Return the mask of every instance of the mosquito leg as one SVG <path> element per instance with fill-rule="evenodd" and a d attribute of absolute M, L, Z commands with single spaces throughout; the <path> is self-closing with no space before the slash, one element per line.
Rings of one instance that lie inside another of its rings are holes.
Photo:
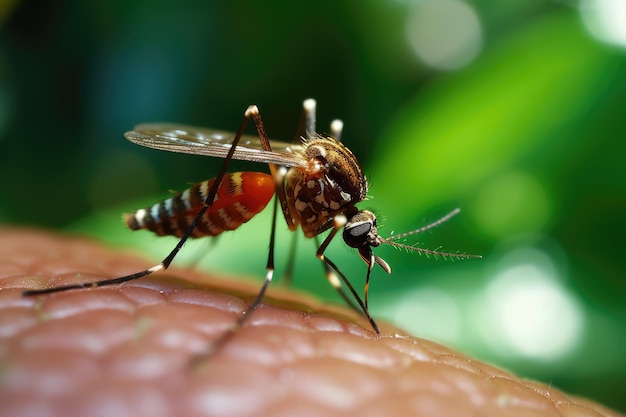
<path fill-rule="evenodd" d="M 276 225 L 277 221 L 278 199 L 274 199 L 274 203 L 270 237 L 268 256 L 266 267 L 266 276 L 263 284 L 258 294 L 230 331 L 233 332 L 237 329 L 243 326 L 250 316 L 252 312 L 261 302 L 268 287 L 272 280 L 275 269 L 274 261 L 275 245 Z M 231 336 L 225 336 L 229 338 Z"/>
<path fill-rule="evenodd" d="M 329 266 L 332 263 L 324 261 L 324 257 L 323 263 L 327 279 L 332 286 L 351 309 L 360 314 L 364 313 L 363 309 L 356 305 L 353 300 L 349 297 L 343 289 L 341 282 L 337 275 Z M 366 318 L 369 315 L 365 314 Z"/>
<path fill-rule="evenodd" d="M 287 170 L 285 167 L 272 164 L 268 164 L 271 173 L 274 179 L 275 185 L 275 192 L 280 202 L 282 211 L 285 219 L 290 230 L 294 231 L 297 227 L 291 216 L 285 194 L 284 184 L 284 180 Z M 271 145 L 264 127 L 258 108 L 255 105 L 253 111 L 250 112 L 250 116 L 253 118 L 257 132 L 262 145 L 262 149 L 266 151 L 272 151 Z"/>
<path fill-rule="evenodd" d="M 120 277 L 93 282 L 74 284 L 44 289 L 23 291 L 23 296 L 32 296 L 52 293 L 75 289 L 98 287 L 117 284 L 131 281 L 168 268 L 171 263 L 185 243 L 189 238 L 206 211 L 210 209 L 213 204 L 218 189 L 226 172 L 240 138 L 250 117 L 258 116 L 258 108 L 253 105 L 247 108 L 244 117 L 226 157 L 215 180 L 204 201 L 204 205 L 199 211 L 189 227 L 179 241 L 175 247 L 160 263 L 145 270 L 132 274 Z"/>
<path fill-rule="evenodd" d="M 285 168 L 273 164 L 269 164 L 270 170 L 274 178 L 275 186 L 277 197 L 274 202 L 268 256 L 266 267 L 266 276 L 262 286 L 256 297 L 253 301 L 232 326 L 219 336 L 210 346 L 206 351 L 196 357 L 194 362 L 197 364 L 201 363 L 206 357 L 210 356 L 223 347 L 246 323 L 255 309 L 260 305 L 269 286 L 273 278 L 275 267 L 274 263 L 275 243 L 278 203 L 280 202 L 286 221 L 292 231 L 298 225 L 294 225 L 289 212 L 285 196 L 284 185 L 284 178 L 287 172 Z M 259 112 L 257 106 L 250 106 L 246 112 L 246 116 L 251 116 L 254 120 L 258 135 L 264 150 L 271 151 L 271 146 L 268 138 Z M 243 125 L 238 132 L 239 137 L 243 129 Z"/>
<path fill-rule="evenodd" d="M 343 128 L 343 123 L 340 119 L 336 119 L 332 121 L 330 126 L 331 130 L 331 135 L 336 139 L 341 142 L 341 136 Z"/>
<path fill-rule="evenodd" d="M 376 333 L 379 334 L 381 333 L 379 328 L 377 324 L 365 306 L 363 302 L 345 276 L 330 259 L 321 254 L 317 257 L 337 272 L 341 279 L 348 288 L 359 305 L 360 306 L 360 310 L 368 320 Z M 354 308 L 358 311 L 359 309 Z"/>
<path fill-rule="evenodd" d="M 283 275 L 283 281 L 286 286 L 290 286 L 292 282 L 294 273 L 295 265 L 295 261 L 297 249 L 298 237 L 297 233 L 292 233 L 292 241 L 291 243 L 284 274 Z"/>
<path fill-rule="evenodd" d="M 358 307 L 350 297 L 345 292 L 338 277 L 327 263 L 323 262 L 322 264 L 328 281 L 338 293 L 347 305 L 357 313 L 362 314 L 362 309 Z M 295 262 L 297 243 L 297 234 L 294 233 L 293 236 L 287 263 L 283 277 L 285 285 L 290 286 L 292 281 Z M 319 248 L 320 243 L 318 237 L 316 235 L 315 241 Z M 367 298 L 365 304 L 367 306 Z"/>
<path fill-rule="evenodd" d="M 310 98 L 303 101 L 303 110 L 300 117 L 297 127 L 295 138 L 295 142 L 299 141 L 303 138 L 307 139 L 311 139 L 315 132 L 315 128 L 316 104 L 316 100 Z"/>
<path fill-rule="evenodd" d="M 303 103 L 303 111 L 305 119 L 305 135 L 306 139 L 312 139 L 316 132 L 316 101 L 313 99 L 306 99 Z"/>
<path fill-rule="evenodd" d="M 208 349 L 195 357 L 194 362 L 197 364 L 201 364 L 203 360 L 212 355 L 222 347 L 243 327 L 250 317 L 253 311 L 260 305 L 269 286 L 273 278 L 274 272 L 274 256 L 275 236 L 278 202 L 276 198 L 274 202 L 272 226 L 270 237 L 270 246 L 266 270 L 266 276 L 263 284 L 259 292 L 253 301 L 234 323 L 214 341 L 213 341 Z"/>
<path fill-rule="evenodd" d="M 336 216 L 335 221 L 335 225 L 330 233 L 322 243 L 318 249 L 316 255 L 327 267 L 327 278 L 331 284 L 336 288 L 338 288 L 332 281 L 336 281 L 341 289 L 341 284 L 337 278 L 337 274 L 343 283 L 347 287 L 360 308 L 352 307 L 357 311 L 361 311 L 366 317 L 377 334 L 380 334 L 380 330 L 377 324 L 372 317 L 368 309 L 346 277 L 341 271 L 329 258 L 324 255 L 326 249 L 336 234 L 345 223 L 347 220 L 341 216 Z M 341 296 L 352 306 L 354 305 L 343 292 L 343 290 L 339 290 L 340 294 L 344 294 Z"/>
<path fill-rule="evenodd" d="M 212 344 L 210 350 L 204 353 L 208 356 L 225 344 L 245 323 L 249 318 L 254 309 L 256 309 L 263 299 L 266 291 L 273 278 L 275 268 L 274 263 L 276 224 L 278 206 L 279 200 L 283 209 L 283 213 L 288 213 L 288 208 L 286 202 L 284 188 L 284 177 L 286 173 L 285 167 L 280 167 L 273 164 L 269 164 L 270 169 L 274 178 L 277 197 L 274 201 L 269 247 L 268 258 L 266 266 L 266 275 L 265 280 L 259 292 L 254 300 L 248 307 L 234 324 Z M 271 146 L 264 127 L 258 108 L 255 106 L 250 106 L 246 112 L 244 122 L 251 116 L 254 120 L 258 135 L 264 150 L 271 151 Z M 290 216 L 285 215 L 288 225 L 295 228 Z M 237 139 L 241 136 L 245 124 L 242 125 L 237 133 Z M 234 153 L 234 146 L 230 148 Z"/>
<path fill-rule="evenodd" d="M 306 99 L 303 103 L 303 112 L 299 127 L 298 135 L 301 135 L 308 140 L 313 138 L 316 133 L 316 101 L 313 99 Z M 331 121 L 330 130 L 331 136 L 340 141 L 343 127 L 343 122 L 338 119 Z M 302 134 L 302 126 L 304 126 L 304 131 Z"/>
<path fill-rule="evenodd" d="M 365 285 L 364 288 L 364 303 L 367 310 L 368 308 L 368 301 L 369 287 L 371 272 L 375 263 L 374 256 L 375 255 L 372 255 L 368 264 L 368 266 Z"/>
<path fill-rule="evenodd" d="M 359 314 L 363 313 L 362 309 L 356 305 L 352 299 L 346 294 L 342 286 L 339 278 L 326 262 L 322 263 L 324 269 L 325 275 L 328 281 L 346 303 L 349 307 Z M 318 236 L 315 236 L 315 242 L 318 247 L 322 246 L 321 245 Z"/>

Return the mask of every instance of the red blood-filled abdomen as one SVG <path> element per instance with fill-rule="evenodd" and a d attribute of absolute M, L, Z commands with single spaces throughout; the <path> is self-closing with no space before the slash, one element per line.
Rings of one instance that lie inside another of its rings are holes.
<path fill-rule="evenodd" d="M 211 209 L 205 213 L 192 234 L 193 237 L 216 236 L 226 230 L 234 230 L 263 210 L 270 200 L 274 192 L 274 185 L 272 177 L 268 174 L 255 172 L 238 172 L 234 173 L 226 173 L 217 192 L 217 196 Z M 124 219 L 127 226 L 133 230 L 148 229 L 159 235 L 171 235 L 181 237 L 189 227 L 203 205 L 204 200 L 216 179 L 211 179 L 192 186 L 188 189 L 150 207 L 139 210 L 132 214 L 126 215 Z"/>

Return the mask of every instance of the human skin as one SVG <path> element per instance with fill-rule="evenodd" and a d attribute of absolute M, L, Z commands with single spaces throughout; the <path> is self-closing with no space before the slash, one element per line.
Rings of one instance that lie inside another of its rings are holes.
<path fill-rule="evenodd" d="M 145 269 L 149 262 L 82 238 L 71 238 L 29 229 L 0 228 L 0 415 L 5 416 L 335 416 L 619 416 L 615 412 L 593 402 L 562 393 L 551 386 L 528 381 L 433 342 L 411 336 L 382 322 L 380 336 L 373 333 L 366 320 L 346 308 L 323 305 L 310 296 L 271 287 L 268 296 L 243 328 L 209 357 L 205 355 L 214 340 L 233 324 L 259 289 L 260 283 L 217 277 L 174 268 L 122 285 L 24 298 L 21 291 L 119 276 Z"/>

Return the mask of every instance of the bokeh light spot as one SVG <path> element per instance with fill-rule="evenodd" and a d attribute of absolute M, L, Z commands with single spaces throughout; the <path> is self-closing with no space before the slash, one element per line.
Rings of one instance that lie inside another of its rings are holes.
<path fill-rule="evenodd" d="M 556 360 L 568 354 L 577 347 L 580 342 L 584 324 L 583 313 L 577 299 L 559 282 L 557 269 L 548 255 L 538 250 L 526 248 L 514 252 L 504 260 L 487 288 L 486 299 L 480 301 L 479 326 L 480 332 L 492 349 L 504 356 L 519 355 L 540 360 Z"/>
<path fill-rule="evenodd" d="M 482 48 L 483 40 L 481 25 L 477 15 L 473 8 L 461 1 L 455 0 L 430 0 L 417 2 L 410 8 L 407 18 L 405 31 L 407 40 L 419 58 L 428 65 L 438 69 L 447 70 L 454 70 L 465 66 L 475 58 Z"/>
<path fill-rule="evenodd" d="M 385 304 L 385 309 L 376 315 L 388 317 L 392 322 L 401 323 L 402 327 L 411 333 L 443 343 L 457 342 L 461 328 L 461 311 L 455 299 L 446 292 L 435 288 L 421 288 L 405 292 L 401 295 L 394 296 L 393 301 Z"/>
<path fill-rule="evenodd" d="M 547 224 L 552 209 L 549 197 L 544 187 L 534 176 L 521 172 L 515 171 L 500 175 L 487 184 L 475 197 L 469 208 L 476 222 L 486 235 L 502 238 L 519 233 L 525 233 L 539 231 Z"/>
<path fill-rule="evenodd" d="M 626 1 L 622 0 L 581 0 L 579 10 L 583 23 L 589 32 L 600 41 L 626 48 Z"/>

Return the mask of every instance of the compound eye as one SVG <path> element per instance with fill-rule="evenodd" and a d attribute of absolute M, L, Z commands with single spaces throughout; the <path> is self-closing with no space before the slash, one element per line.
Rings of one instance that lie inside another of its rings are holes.
<path fill-rule="evenodd" d="M 358 248 L 366 244 L 368 240 L 368 236 L 372 228 L 372 221 L 361 221 L 363 222 L 350 223 L 346 224 L 343 231 L 343 239 L 347 245 L 354 248 Z"/>

